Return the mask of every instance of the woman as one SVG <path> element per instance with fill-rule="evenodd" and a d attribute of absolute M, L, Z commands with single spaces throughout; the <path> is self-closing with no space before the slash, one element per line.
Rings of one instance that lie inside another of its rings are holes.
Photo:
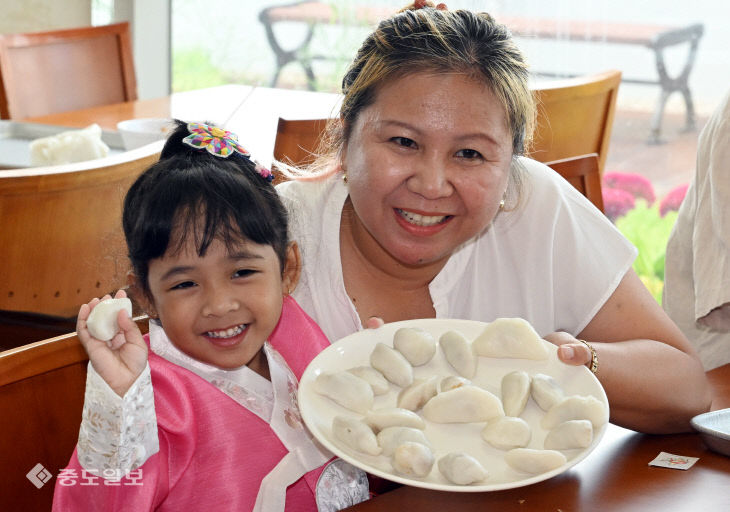
<path fill-rule="evenodd" d="M 499 317 L 524 317 L 547 339 L 559 346 L 559 358 L 567 364 L 594 366 L 608 395 L 613 423 L 650 433 L 688 431 L 690 417 L 709 409 L 710 396 L 701 365 L 691 346 L 646 290 L 631 268 L 636 251 L 588 201 L 548 167 L 521 156 L 530 140 L 535 114 L 525 61 L 506 29 L 486 14 L 428 8 L 406 10 L 383 22 L 365 41 L 343 80 L 344 97 L 339 122 L 330 133 L 328 153 L 319 160 L 317 180 L 291 181 L 278 187 L 292 209 L 292 236 L 302 244 L 303 275 L 294 297 L 333 340 L 376 323 L 427 317 L 475 319 L 487 322 Z"/>

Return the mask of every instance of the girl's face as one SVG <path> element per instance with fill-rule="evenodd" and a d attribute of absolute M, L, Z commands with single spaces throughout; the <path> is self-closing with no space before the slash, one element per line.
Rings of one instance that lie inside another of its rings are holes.
<path fill-rule="evenodd" d="M 169 339 L 181 351 L 198 360 L 223 369 L 230 369 L 247 365 L 256 357 L 251 366 L 257 371 L 256 366 L 263 364 L 266 372 L 265 359 L 259 352 L 279 321 L 284 296 L 296 283 L 299 262 L 296 246 L 290 245 L 283 275 L 280 271 L 279 261 L 272 247 L 245 241 L 228 250 L 222 241 L 215 239 L 203 257 L 197 255 L 195 246 L 190 235 L 185 245 L 176 253 L 167 252 L 163 257 L 150 261 L 148 279 L 152 301 L 150 313 L 158 316 Z"/>
<path fill-rule="evenodd" d="M 402 264 L 422 265 L 446 260 L 457 247 L 483 230 L 494 218 L 507 185 L 512 154 L 512 139 L 503 106 L 485 85 L 461 74 L 436 74 L 424 72 L 405 76 L 386 84 L 378 91 L 374 102 L 362 111 L 355 122 L 343 152 L 343 167 L 346 171 L 350 198 L 359 223 L 367 234 L 363 241 L 376 251 L 383 249 Z"/>

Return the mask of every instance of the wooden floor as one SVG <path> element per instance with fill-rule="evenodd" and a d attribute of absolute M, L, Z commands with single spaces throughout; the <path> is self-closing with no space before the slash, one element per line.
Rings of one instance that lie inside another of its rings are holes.
<path fill-rule="evenodd" d="M 651 113 L 617 109 L 605 172 L 615 172 L 638 173 L 648 178 L 653 184 L 656 196 L 659 199 L 676 186 L 689 183 L 694 173 L 698 136 L 701 129 L 707 121 L 707 117 L 697 117 L 697 127 L 694 131 L 684 132 L 684 114 L 669 114 L 664 117 L 662 128 L 662 143 L 653 145 L 647 144 Z"/>

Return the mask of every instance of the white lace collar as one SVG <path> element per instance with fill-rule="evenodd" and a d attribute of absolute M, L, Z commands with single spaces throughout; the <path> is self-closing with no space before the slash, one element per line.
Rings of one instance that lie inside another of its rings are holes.
<path fill-rule="evenodd" d="M 244 407 L 270 424 L 274 407 L 274 395 L 273 386 L 271 382 L 246 366 L 231 370 L 224 370 L 192 358 L 175 347 L 166 335 L 163 329 L 156 322 L 150 321 L 149 325 L 150 349 L 161 357 L 196 374 L 210 383 Z M 270 345 L 267 340 L 264 345 Z M 270 367 L 272 362 L 268 357 Z"/>

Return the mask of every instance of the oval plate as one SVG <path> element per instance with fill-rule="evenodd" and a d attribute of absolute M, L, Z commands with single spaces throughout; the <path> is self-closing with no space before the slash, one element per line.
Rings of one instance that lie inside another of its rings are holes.
<path fill-rule="evenodd" d="M 298 400 L 303 419 L 315 438 L 336 455 L 367 472 L 403 484 L 437 490 L 464 492 L 496 491 L 529 485 L 563 473 L 583 459 L 596 447 L 605 432 L 607 424 L 595 429 L 592 443 L 588 448 L 563 451 L 568 460 L 563 466 L 547 472 L 535 475 L 518 472 L 507 465 L 504 459 L 504 452 L 489 445 L 480 435 L 485 423 L 451 424 L 438 424 L 426 421 L 425 433 L 431 444 L 436 460 L 452 451 L 466 452 L 480 461 L 490 475 L 483 482 L 467 485 L 452 484 L 441 475 L 435 463 L 429 475 L 423 478 L 408 478 L 394 471 L 387 456 L 372 456 L 350 449 L 333 436 L 331 426 L 335 415 L 347 415 L 359 418 L 364 416 L 340 406 L 314 390 L 313 382 L 321 372 L 334 372 L 369 364 L 369 357 L 377 342 L 392 346 L 393 333 L 401 327 L 417 327 L 427 330 L 438 340 L 441 334 L 449 330 L 459 330 L 471 341 L 481 333 L 487 323 L 469 320 L 421 319 L 389 323 L 377 329 L 366 329 L 348 336 L 334 343 L 315 357 L 304 372 L 299 385 Z M 608 406 L 607 396 L 597 378 L 584 366 L 575 367 L 566 365 L 557 359 L 557 346 L 544 342 L 550 347 L 548 359 L 540 361 L 521 359 L 479 357 L 477 373 L 472 382 L 500 397 L 501 378 L 513 370 L 523 370 L 532 375 L 538 373 L 548 374 L 557 380 L 567 395 L 592 395 Z M 544 411 L 530 398 L 521 416 L 532 427 L 532 439 L 527 447 L 541 449 L 547 432 L 539 426 Z M 414 377 L 422 379 L 434 375 L 457 375 L 438 348 L 434 357 L 426 366 L 414 367 Z M 376 396 L 373 409 L 395 407 L 400 387 L 390 383 L 390 390 L 384 395 Z"/>

